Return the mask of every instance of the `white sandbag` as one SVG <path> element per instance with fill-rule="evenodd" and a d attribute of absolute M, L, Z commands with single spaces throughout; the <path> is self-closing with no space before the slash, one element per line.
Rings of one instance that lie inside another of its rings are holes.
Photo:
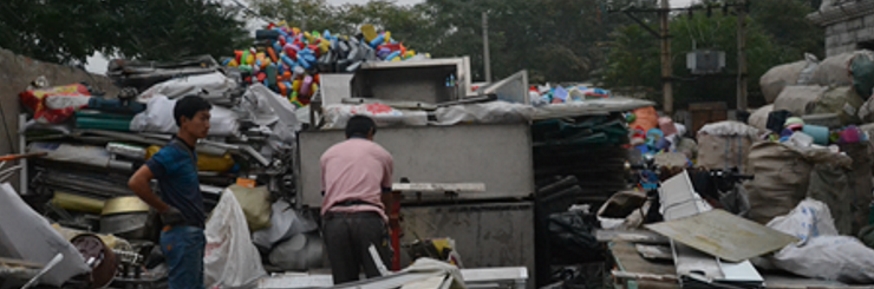
<path fill-rule="evenodd" d="M 819 64 L 811 80 L 811 84 L 823 86 L 849 86 L 853 84 L 853 79 L 851 74 L 850 65 L 851 61 L 859 54 L 867 54 L 871 56 L 872 52 L 867 50 L 858 50 L 860 51 L 849 52 L 826 58 Z"/>
<path fill-rule="evenodd" d="M 318 224 L 312 220 L 306 218 L 296 211 L 291 204 L 283 201 L 277 201 L 271 205 L 272 211 L 269 227 L 263 230 L 257 231 L 253 233 L 253 243 L 260 247 L 268 249 L 273 247 L 276 243 L 298 234 L 310 232 L 318 229 Z"/>
<path fill-rule="evenodd" d="M 848 283 L 871 284 L 874 280 L 874 250 L 869 249 L 860 241 L 854 237 L 844 236 L 839 236 L 828 208 L 824 203 L 808 198 L 801 202 L 788 215 L 775 218 L 767 224 L 768 227 L 797 237 L 801 241 L 789 245 L 767 259 L 774 266 L 792 273 L 807 277 L 833 280 Z"/>
<path fill-rule="evenodd" d="M 708 124 L 704 126 L 699 130 L 697 135 L 698 141 L 698 154 L 697 165 L 709 169 L 720 169 L 727 170 L 735 168 L 745 174 L 752 174 L 752 168 L 749 164 L 748 157 L 750 150 L 758 135 L 758 129 L 748 125 L 735 121 L 724 121 L 716 123 Z"/>
<path fill-rule="evenodd" d="M 291 271 L 305 271 L 321 267 L 323 262 L 324 243 L 321 237 L 317 234 L 309 233 L 311 234 L 298 234 L 289 239 L 278 244 L 270 253 L 268 257 L 271 264 L 282 270 Z"/>
<path fill-rule="evenodd" d="M 431 124 L 440 125 L 452 125 L 460 123 L 479 123 L 483 124 L 498 123 L 509 123 L 526 122 L 530 120 L 535 112 L 535 108 L 531 106 L 501 101 L 495 101 L 491 102 L 462 105 L 457 105 L 439 108 L 435 112 L 436 121 Z"/>
<path fill-rule="evenodd" d="M 809 63 L 804 60 L 776 66 L 768 70 L 760 79 L 759 83 L 766 102 L 767 103 L 773 103 L 786 86 L 795 85 L 798 83 L 799 76 L 808 64 Z"/>
<path fill-rule="evenodd" d="M 165 96 L 171 99 L 175 99 L 190 95 L 197 95 L 212 103 L 228 103 L 230 97 L 229 92 L 238 87 L 238 83 L 232 79 L 227 77 L 221 72 L 213 72 L 206 74 L 191 75 L 174 78 L 154 85 L 142 93 L 137 97 L 137 101 L 144 103 L 150 102 L 152 98 L 161 95 Z"/>
<path fill-rule="evenodd" d="M 205 226 L 206 246 L 204 254 L 204 281 L 207 288 L 248 288 L 260 278 L 266 275 L 258 250 L 252 242 L 243 210 L 231 191 L 226 189 L 223 192 L 219 202 L 213 211 Z"/>
<path fill-rule="evenodd" d="M 813 75 L 817 69 L 819 64 L 819 59 L 814 55 L 810 53 L 805 53 L 805 67 L 801 71 L 795 84 L 800 85 L 806 85 L 811 84 L 813 79 Z"/>
<path fill-rule="evenodd" d="M 271 213 L 270 193 L 265 186 L 260 186 L 253 188 L 244 187 L 235 184 L 228 187 L 227 189 L 233 192 L 245 215 L 249 230 L 253 232 L 270 227 L 271 218 Z"/>
<path fill-rule="evenodd" d="M 426 112 L 422 111 L 412 111 L 395 109 L 387 105 L 379 103 L 371 103 L 367 104 L 353 105 L 339 104 L 329 105 L 324 107 L 325 128 L 332 129 L 338 129 L 345 128 L 346 123 L 352 116 L 359 115 L 367 116 L 373 119 L 378 126 L 406 125 L 411 126 L 424 126 L 428 124 L 428 117 Z"/>
<path fill-rule="evenodd" d="M 748 121 L 749 125 L 757 129 L 762 132 L 768 131 L 767 126 L 767 122 L 769 114 L 774 110 L 774 104 L 769 104 L 758 109 L 750 115 Z"/>
<path fill-rule="evenodd" d="M 0 187 L 0 256 L 21 259 L 39 264 L 46 264 L 58 253 L 63 254 L 63 260 L 51 269 L 39 280 L 41 284 L 56 286 L 60 286 L 72 277 L 90 272 L 90 268 L 86 264 L 84 259 L 77 249 L 49 224 L 49 222 L 23 201 L 15 190 L 7 183 L 3 183 Z"/>
<path fill-rule="evenodd" d="M 145 111 L 136 115 L 131 121 L 130 130 L 136 132 L 149 132 L 175 134 L 178 130 L 173 114 L 174 107 L 177 100 L 168 99 L 166 96 L 159 95 L 152 98 L 149 102 Z M 219 106 L 213 106 L 211 112 L 209 136 L 230 136 L 238 133 L 239 127 L 238 115 L 234 112 L 226 108 Z"/>
<path fill-rule="evenodd" d="M 808 111 L 812 109 L 813 104 L 824 95 L 828 88 L 825 86 L 812 85 L 804 86 L 797 85 L 793 86 L 786 86 L 774 102 L 773 111 L 786 110 L 797 116 L 805 115 Z"/>

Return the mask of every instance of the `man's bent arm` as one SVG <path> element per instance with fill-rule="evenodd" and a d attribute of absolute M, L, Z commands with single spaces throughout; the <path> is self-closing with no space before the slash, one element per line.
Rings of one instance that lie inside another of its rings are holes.
<path fill-rule="evenodd" d="M 141 199 L 146 203 L 157 210 L 160 214 L 166 211 L 171 207 L 165 203 L 152 191 L 150 183 L 154 176 L 148 166 L 144 165 L 134 173 L 134 174 L 129 180 L 128 185 L 131 190 Z"/>

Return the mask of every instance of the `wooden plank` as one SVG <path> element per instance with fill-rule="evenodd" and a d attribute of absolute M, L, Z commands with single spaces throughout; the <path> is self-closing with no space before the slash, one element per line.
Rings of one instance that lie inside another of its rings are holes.
<path fill-rule="evenodd" d="M 797 238 L 734 215 L 722 210 L 713 210 L 689 217 L 645 226 L 650 229 L 691 247 L 731 262 L 739 262 L 781 249 L 787 245 L 797 241 Z"/>
<path fill-rule="evenodd" d="M 484 183 L 395 183 L 391 186 L 393 191 L 402 192 L 485 192 L 486 188 Z"/>

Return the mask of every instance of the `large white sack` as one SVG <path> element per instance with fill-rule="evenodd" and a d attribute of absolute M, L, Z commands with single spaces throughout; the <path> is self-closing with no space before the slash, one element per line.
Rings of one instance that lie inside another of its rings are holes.
<path fill-rule="evenodd" d="M 232 79 L 227 77 L 222 72 L 214 72 L 206 74 L 192 75 L 174 78 L 157 84 L 151 87 L 142 93 L 137 97 L 137 101 L 144 103 L 148 103 L 154 97 L 161 95 L 165 96 L 171 99 L 175 99 L 190 95 L 197 95 L 202 97 L 208 101 L 215 103 L 226 103 L 230 98 L 229 92 L 238 87 L 238 83 Z"/>
<path fill-rule="evenodd" d="M 796 85 L 792 86 L 786 86 L 774 102 L 773 110 L 777 111 L 782 110 L 786 110 L 790 112 L 795 116 L 801 116 L 807 114 L 807 111 L 812 110 L 814 105 L 825 93 L 829 88 L 825 86 L 811 85 Z"/>
<path fill-rule="evenodd" d="M 130 126 L 130 130 L 136 132 L 149 132 L 175 134 L 178 130 L 173 114 L 174 107 L 177 100 L 172 100 L 163 95 L 159 95 L 152 98 L 147 105 L 146 111 L 138 114 L 132 119 Z M 238 115 L 232 110 L 219 106 L 213 105 L 211 112 L 209 135 L 214 136 L 230 136 L 238 133 L 239 129 Z"/>
<path fill-rule="evenodd" d="M 844 236 L 839 236 L 829 209 L 824 203 L 808 198 L 797 205 L 788 215 L 774 218 L 767 226 L 774 229 L 797 237 L 801 241 L 789 245 L 767 259 L 774 266 L 792 273 L 807 277 L 834 280 L 847 283 L 871 284 L 874 280 L 874 251 L 867 247 L 854 237 Z"/>
<path fill-rule="evenodd" d="M 231 191 L 227 189 L 223 191 L 219 202 L 213 211 L 205 226 L 206 248 L 204 254 L 204 281 L 207 288 L 248 288 L 260 278 L 266 275 L 259 252 L 252 242 L 245 215 L 240 205 Z"/>
<path fill-rule="evenodd" d="M 774 104 L 769 104 L 758 109 L 751 114 L 748 120 L 749 125 L 757 129 L 762 132 L 768 132 L 767 125 L 767 121 L 770 113 L 774 110 Z"/>
<path fill-rule="evenodd" d="M 867 50 L 858 50 L 860 51 L 849 52 L 829 57 L 820 62 L 811 80 L 811 84 L 823 86 L 849 86 L 853 84 L 853 80 L 850 68 L 851 61 L 859 54 L 867 54 L 871 56 L 872 52 Z"/>
<path fill-rule="evenodd" d="M 759 83 L 766 103 L 773 103 L 782 90 L 787 86 L 794 85 L 798 83 L 799 76 L 808 64 L 809 63 L 804 60 L 776 66 L 770 69 L 760 78 Z"/>

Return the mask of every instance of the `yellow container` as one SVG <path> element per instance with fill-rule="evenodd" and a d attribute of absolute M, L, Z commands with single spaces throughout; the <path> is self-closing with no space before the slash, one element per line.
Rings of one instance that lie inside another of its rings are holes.
<path fill-rule="evenodd" d="M 64 192 L 56 191 L 51 202 L 53 206 L 67 210 L 87 213 L 98 214 L 102 212 L 105 202 L 101 200 L 82 196 Z"/>
<path fill-rule="evenodd" d="M 231 169 L 235 164 L 233 159 L 229 153 L 222 156 L 214 156 L 202 154 L 198 154 L 198 159 L 197 166 L 199 171 L 212 172 L 225 172 Z M 162 148 L 159 146 L 154 145 L 147 148 L 146 153 L 146 159 L 149 159 Z"/>

